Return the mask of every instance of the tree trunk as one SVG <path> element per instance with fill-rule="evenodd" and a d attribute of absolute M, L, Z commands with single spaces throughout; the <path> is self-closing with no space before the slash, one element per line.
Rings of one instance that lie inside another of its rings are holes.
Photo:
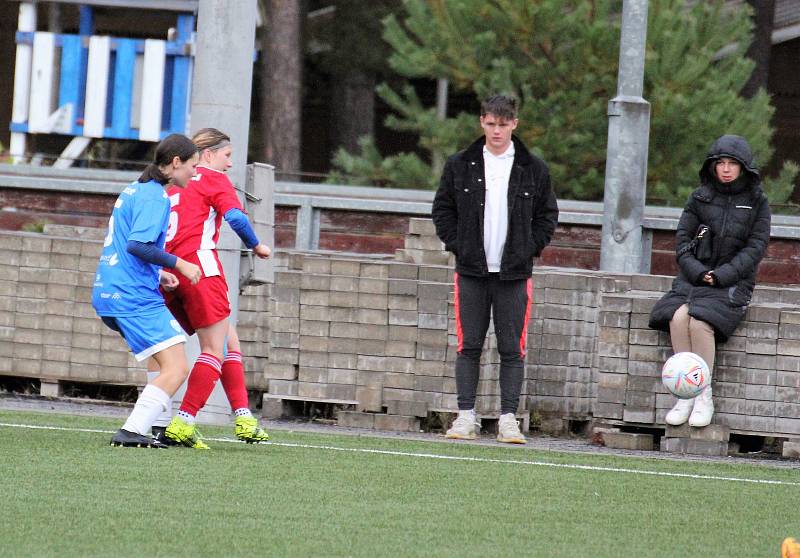
<path fill-rule="evenodd" d="M 349 152 L 354 153 L 358 152 L 358 139 L 363 136 L 372 136 L 374 131 L 374 113 L 376 80 L 374 74 L 354 70 L 334 81 L 332 112 L 332 135 L 334 152 L 342 147 Z"/>
<path fill-rule="evenodd" d="M 775 0 L 747 0 L 747 2 L 754 10 L 753 18 L 754 26 L 753 40 L 745 55 L 755 61 L 756 65 L 748 81 L 742 90 L 741 95 L 745 98 L 752 98 L 762 88 L 766 89 L 769 75 L 769 67 L 774 23 L 775 5 Z"/>
<path fill-rule="evenodd" d="M 304 3 L 297 0 L 265 0 L 266 12 L 266 28 L 261 39 L 262 48 L 263 80 L 262 115 L 263 155 L 266 162 L 275 165 L 278 174 L 298 174 L 301 169 L 301 152 L 302 71 L 303 65 L 301 30 Z"/>

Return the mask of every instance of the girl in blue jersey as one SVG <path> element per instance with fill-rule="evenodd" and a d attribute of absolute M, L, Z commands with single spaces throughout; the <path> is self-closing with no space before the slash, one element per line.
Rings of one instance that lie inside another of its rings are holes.
<path fill-rule="evenodd" d="M 189 370 L 183 346 L 185 339 L 181 328 L 166 307 L 159 289 L 159 283 L 168 289 L 177 286 L 177 277 L 162 271 L 163 267 L 175 269 L 196 285 L 201 275 L 199 267 L 164 251 L 170 212 L 170 202 L 164 188 L 170 185 L 185 186 L 194 175 L 198 160 L 198 150 L 189 138 L 178 134 L 167 136 L 157 147 L 154 160 L 145 170 L 138 180 L 127 187 L 115 202 L 93 286 L 93 306 L 105 324 L 122 335 L 138 362 L 151 357 L 159 364 L 160 374 L 144 388 L 125 424 L 112 438 L 111 444 L 117 446 L 148 447 L 167 447 L 149 436 L 151 426 L 156 417 L 171 404 L 171 398 L 187 377 Z"/>

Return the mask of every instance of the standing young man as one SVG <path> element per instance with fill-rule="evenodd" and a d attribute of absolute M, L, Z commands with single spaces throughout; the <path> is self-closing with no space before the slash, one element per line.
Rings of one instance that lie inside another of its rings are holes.
<path fill-rule="evenodd" d="M 527 148 L 512 132 L 518 125 L 516 99 L 498 94 L 482 102 L 480 123 L 485 134 L 468 148 L 448 158 L 433 205 L 432 215 L 438 236 L 456 257 L 455 290 L 455 307 L 458 342 L 456 373 L 459 413 L 445 437 L 460 439 L 476 439 L 478 426 L 474 408 L 478 383 L 480 357 L 492 313 L 500 358 L 501 413 L 498 426 L 498 442 L 526 443 L 515 418 L 524 374 L 527 329 L 532 295 L 532 262 L 550 241 L 557 223 L 558 211 L 547 165 L 529 152 Z"/>

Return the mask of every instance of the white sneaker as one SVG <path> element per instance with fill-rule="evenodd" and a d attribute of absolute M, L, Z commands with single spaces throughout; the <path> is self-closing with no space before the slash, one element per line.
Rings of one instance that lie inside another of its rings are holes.
<path fill-rule="evenodd" d="M 675 405 L 667 414 L 665 418 L 666 423 L 673 426 L 678 426 L 684 424 L 689 418 L 695 404 L 696 397 L 691 399 L 679 399 Z"/>
<path fill-rule="evenodd" d="M 467 410 L 465 411 L 459 411 L 457 417 L 454 421 L 451 428 L 447 430 L 445 437 L 452 439 L 466 439 L 471 440 L 477 438 L 478 427 L 481 425 L 476 420 L 475 410 Z"/>
<path fill-rule="evenodd" d="M 519 429 L 519 425 L 514 414 L 512 413 L 508 413 L 499 416 L 497 441 L 505 443 L 526 444 L 526 439 Z"/>
<path fill-rule="evenodd" d="M 691 427 L 704 427 L 710 425 L 714 411 L 714 407 L 712 399 L 712 390 L 709 385 L 700 395 L 695 398 L 695 405 L 688 422 Z"/>

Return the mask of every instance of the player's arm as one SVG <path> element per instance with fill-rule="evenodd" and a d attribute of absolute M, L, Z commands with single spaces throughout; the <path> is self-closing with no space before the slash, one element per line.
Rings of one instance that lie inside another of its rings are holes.
<path fill-rule="evenodd" d="M 143 242 L 136 240 L 128 240 L 126 248 L 129 253 L 148 263 L 168 268 L 175 268 L 178 260 L 177 256 L 168 253 L 152 242 Z"/>
<path fill-rule="evenodd" d="M 146 262 L 163 267 L 175 269 L 188 278 L 192 284 L 197 284 L 201 277 L 200 268 L 196 265 L 186 261 L 172 254 L 169 254 L 152 242 L 143 242 L 135 240 L 129 240 L 126 246 L 127 252 Z"/>
<path fill-rule="evenodd" d="M 268 258 L 271 252 L 270 248 L 260 242 L 255 233 L 246 215 L 239 208 L 232 208 L 224 213 L 224 218 L 246 246 L 251 249 L 258 256 L 262 258 Z"/>

